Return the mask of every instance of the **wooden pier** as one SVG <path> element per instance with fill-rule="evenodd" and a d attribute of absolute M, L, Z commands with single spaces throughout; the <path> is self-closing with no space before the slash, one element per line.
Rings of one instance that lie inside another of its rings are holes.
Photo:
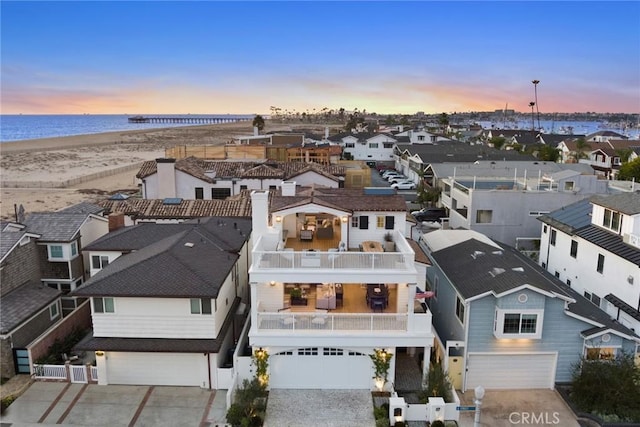
<path fill-rule="evenodd" d="M 207 124 L 228 123 L 252 120 L 249 118 L 240 118 L 218 117 L 160 117 L 133 116 L 128 118 L 128 123 L 156 123 L 179 124 Z"/>

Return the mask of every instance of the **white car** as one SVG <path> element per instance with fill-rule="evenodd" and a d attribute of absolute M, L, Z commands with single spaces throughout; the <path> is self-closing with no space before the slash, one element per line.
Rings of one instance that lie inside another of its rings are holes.
<path fill-rule="evenodd" d="M 409 181 L 409 180 L 406 176 L 402 175 L 398 175 L 394 176 L 391 176 L 387 178 L 388 182 L 392 184 L 401 181 Z"/>
<path fill-rule="evenodd" d="M 386 178 L 391 174 L 400 174 L 400 173 L 394 170 L 392 170 L 388 169 L 390 170 L 386 170 L 380 175 L 384 178 Z"/>
<path fill-rule="evenodd" d="M 402 180 L 404 181 L 399 181 L 392 184 L 391 187 L 400 190 L 411 190 L 416 188 L 416 186 L 414 182 L 407 180 Z"/>

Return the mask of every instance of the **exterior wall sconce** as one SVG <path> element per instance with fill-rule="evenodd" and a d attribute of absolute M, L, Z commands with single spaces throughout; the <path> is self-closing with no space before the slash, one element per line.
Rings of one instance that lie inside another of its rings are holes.
<path fill-rule="evenodd" d="M 342 216 L 341 219 L 342 222 L 345 223 L 348 221 L 348 217 L 346 216 Z"/>
<path fill-rule="evenodd" d="M 104 351 L 96 351 L 95 354 L 96 356 L 100 357 L 104 356 L 105 352 L 104 354 Z"/>
<path fill-rule="evenodd" d="M 282 221 L 282 217 L 280 216 L 276 216 L 275 219 L 277 223 L 283 222 Z"/>
<path fill-rule="evenodd" d="M 270 280 L 270 286 L 273 286 L 271 287 L 275 286 L 276 282 L 272 280 L 271 282 Z"/>

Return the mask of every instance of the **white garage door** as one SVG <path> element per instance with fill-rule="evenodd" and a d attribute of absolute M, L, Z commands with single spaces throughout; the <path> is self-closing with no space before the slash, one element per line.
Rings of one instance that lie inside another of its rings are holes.
<path fill-rule="evenodd" d="M 372 382 L 372 361 L 366 354 L 339 349 L 327 348 L 306 348 L 273 355 L 269 359 L 269 368 L 270 374 L 269 383 L 271 388 L 310 389 L 370 389 Z"/>
<path fill-rule="evenodd" d="M 202 386 L 202 382 L 207 380 L 201 376 L 201 369 L 206 369 L 206 360 L 201 353 L 193 354 L 158 353 L 137 353 L 107 352 L 107 381 L 111 384 L 140 385 L 165 385 L 188 386 Z"/>
<path fill-rule="evenodd" d="M 485 354 L 469 353 L 467 362 L 466 389 L 473 389 L 480 384 L 486 389 L 512 389 L 535 388 L 553 388 L 555 376 L 557 353 L 508 354 Z"/>

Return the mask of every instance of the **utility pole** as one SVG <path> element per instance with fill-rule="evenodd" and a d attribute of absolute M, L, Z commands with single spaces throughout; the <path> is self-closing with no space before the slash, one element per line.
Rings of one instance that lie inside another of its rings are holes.
<path fill-rule="evenodd" d="M 535 130 L 534 111 L 534 106 L 537 104 L 534 102 L 530 102 L 529 105 L 531 107 L 532 121 L 532 130 Z"/>
<path fill-rule="evenodd" d="M 537 115 L 538 126 L 538 130 L 540 130 L 540 120 L 538 103 L 537 96 L 537 86 L 540 82 L 541 81 L 535 79 L 531 81 L 534 85 L 534 99 L 536 107 Z"/>

